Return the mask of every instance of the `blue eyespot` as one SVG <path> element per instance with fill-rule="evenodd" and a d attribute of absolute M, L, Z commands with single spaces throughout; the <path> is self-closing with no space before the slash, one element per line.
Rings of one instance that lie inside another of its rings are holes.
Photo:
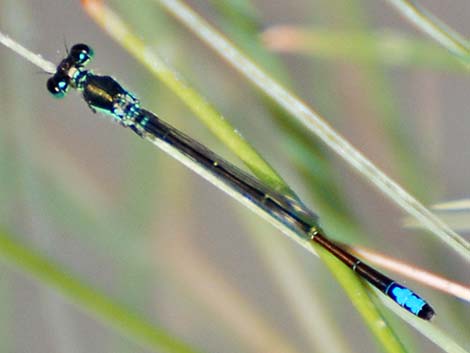
<path fill-rule="evenodd" d="M 85 44 L 75 44 L 71 49 L 69 55 L 69 57 L 73 60 L 74 64 L 75 65 L 79 66 L 83 66 L 87 64 L 91 59 L 94 55 L 92 48 Z"/>
<path fill-rule="evenodd" d="M 65 76 L 56 74 L 57 75 L 52 76 L 47 82 L 47 88 L 48 90 L 54 97 L 59 98 L 63 98 L 66 94 L 69 88 L 69 78 Z"/>
<path fill-rule="evenodd" d="M 394 282 L 387 290 L 386 294 L 388 294 L 394 301 L 407 310 L 416 315 L 420 316 L 420 313 L 425 306 L 426 306 L 426 302 L 409 289 L 400 285 Z"/>

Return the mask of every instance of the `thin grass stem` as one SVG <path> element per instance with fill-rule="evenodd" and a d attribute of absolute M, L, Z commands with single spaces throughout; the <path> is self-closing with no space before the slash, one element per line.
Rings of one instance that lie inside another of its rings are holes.
<path fill-rule="evenodd" d="M 450 52 L 456 56 L 466 64 L 467 68 L 470 68 L 470 44 L 459 34 L 443 23 L 432 14 L 429 12 L 423 9 L 412 1 L 404 0 L 387 0 L 390 4 L 396 8 L 402 16 L 412 23 L 419 29 L 428 35 Z"/>

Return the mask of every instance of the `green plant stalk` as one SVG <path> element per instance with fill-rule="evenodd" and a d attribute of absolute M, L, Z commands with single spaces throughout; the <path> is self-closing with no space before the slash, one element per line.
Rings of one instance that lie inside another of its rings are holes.
<path fill-rule="evenodd" d="M 257 249 L 261 257 L 272 272 L 272 276 L 278 283 L 285 296 L 289 299 L 289 306 L 296 315 L 296 319 L 310 344 L 310 350 L 320 349 L 325 352 L 349 352 L 350 348 L 342 333 L 336 329 L 337 323 L 332 315 L 326 314 L 329 309 L 324 308 L 325 302 L 318 297 L 320 292 L 324 292 L 326 287 L 313 285 L 308 268 L 300 266 L 298 257 L 293 253 L 290 247 L 286 247 L 281 238 L 273 237 L 249 237 Z M 297 151 L 291 153 L 291 145 L 303 145 L 306 155 L 318 158 L 310 158 L 311 166 L 314 171 L 313 175 L 304 175 L 305 184 L 309 186 L 308 190 L 315 201 L 316 209 L 321 216 L 322 225 L 327 225 L 327 219 L 330 215 L 333 223 L 337 223 L 338 218 L 345 218 L 346 209 L 340 205 L 343 201 L 334 178 L 325 176 L 332 172 L 331 166 L 326 157 L 322 147 L 309 141 L 305 144 L 304 133 L 305 129 L 296 122 L 289 118 L 283 110 L 271 100 L 259 92 L 254 91 L 259 95 L 260 103 L 264 105 L 282 134 L 278 140 L 281 144 L 281 150 L 290 158 L 297 158 Z M 259 39 L 259 34 L 262 27 L 262 22 L 249 0 L 232 0 L 222 1 L 212 0 L 211 2 L 221 15 L 219 22 L 222 29 L 243 51 L 251 56 L 265 67 L 269 67 L 272 73 L 283 82 L 289 83 L 290 79 L 281 62 L 264 47 Z M 346 240 L 359 239 L 351 235 L 349 231 L 341 234 Z M 339 235 L 335 232 L 330 232 L 333 228 L 326 226 L 327 234 Z M 334 209 L 333 214 L 327 215 L 324 208 Z M 315 313 L 315 316 L 305 315 L 306 312 Z M 317 273 L 314 278 L 320 279 L 321 275 Z"/>
<path fill-rule="evenodd" d="M 16 241 L 13 236 L 0 229 L 0 255 L 2 260 L 30 275 L 49 287 L 55 289 L 72 303 L 84 309 L 101 321 L 118 330 L 125 335 L 149 349 L 174 353 L 196 353 L 196 350 L 164 330 L 156 327 L 146 320 L 127 310 L 120 304 L 114 302 L 106 296 L 98 292 L 60 268 L 60 267 Z"/>
<path fill-rule="evenodd" d="M 456 56 L 470 69 L 470 45 L 467 40 L 463 39 L 460 34 L 451 29 L 432 14 L 410 1 L 406 0 L 387 0 L 390 4 L 396 8 L 400 13 L 403 16 L 423 32 L 427 34 L 437 42 Z"/>
<path fill-rule="evenodd" d="M 328 232 L 334 234 L 345 242 L 360 238 L 357 224 L 354 220 L 354 216 L 348 206 L 343 194 L 336 181 L 324 147 L 312 141 L 311 137 L 299 123 L 289 118 L 284 110 L 280 109 L 273 101 L 260 94 L 261 102 L 264 103 L 283 135 L 279 140 L 287 156 L 295 161 L 297 168 L 302 175 L 312 197 L 315 201 L 316 209 L 321 216 L 322 224 L 337 223 L 340 219 L 348 225 L 343 228 L 344 232 Z M 258 62 L 267 67 L 285 82 L 289 82 L 289 78 L 280 62 L 268 52 L 258 39 L 259 30 L 262 26 L 253 13 L 252 6 L 245 1 L 234 0 L 221 2 L 212 0 L 213 6 L 217 7 L 228 20 L 223 24 L 225 32 L 229 34 L 243 50 L 251 55 Z M 252 13 L 250 17 L 246 15 L 247 7 Z M 335 228 L 325 227 L 329 231 Z"/>
<path fill-rule="evenodd" d="M 158 0 L 167 11 L 188 27 L 191 31 L 232 65 L 250 81 L 269 96 L 313 133 L 317 135 L 320 139 L 368 180 L 374 184 L 393 201 L 407 212 L 416 218 L 447 245 L 466 260 L 470 262 L 470 243 L 456 233 L 415 198 L 378 168 L 332 128 L 321 116 L 310 108 L 297 97 L 287 90 L 263 71 L 254 63 L 236 48 L 220 33 L 213 28 L 204 20 L 193 12 L 189 7 L 177 0 Z"/>
<path fill-rule="evenodd" d="M 284 136 L 281 138 L 283 149 L 288 151 L 287 155 L 297 160 L 302 160 L 306 164 L 298 163 L 298 168 L 305 177 L 305 183 L 311 186 L 312 196 L 316 201 L 316 205 L 322 221 L 331 220 L 332 225 L 327 225 L 328 234 L 344 235 L 344 239 L 358 238 L 361 233 L 344 203 L 342 195 L 339 191 L 332 173 L 331 166 L 326 157 L 324 149 L 317 145 L 304 134 L 304 129 L 294 121 L 288 119 L 283 111 L 276 108 L 272 101 L 267 100 L 262 96 L 262 100 L 268 108 Z M 259 63 L 275 72 L 278 77 L 282 77 L 283 82 L 289 81 L 282 67 L 273 56 L 268 53 L 258 40 L 260 26 L 255 16 L 236 16 L 240 13 L 236 9 L 241 3 L 232 1 L 213 1 L 214 6 L 218 8 L 224 15 L 225 21 L 221 21 L 221 25 L 230 38 L 240 46 L 244 52 L 249 54 Z M 347 294 L 352 297 L 358 293 L 364 293 L 354 302 L 361 313 L 380 345 L 391 352 L 401 351 L 402 346 L 385 322 L 374 310 L 367 295 L 362 288 L 357 288 L 351 283 L 344 287 L 355 288 Z M 317 344 L 326 344 L 325 339 L 329 341 L 328 347 L 322 346 L 321 350 L 340 351 L 348 351 L 346 344 L 340 335 L 335 333 L 335 325 L 329 322 L 329 317 L 321 317 L 321 322 L 305 322 L 306 318 L 298 318 L 299 322 L 304 323 L 310 331 L 315 331 L 313 346 Z M 294 278 L 301 279 L 304 272 L 299 270 L 285 249 L 272 250 L 281 247 L 274 240 L 267 245 L 268 240 L 264 238 L 258 239 L 253 237 L 260 243 L 257 247 L 262 250 L 269 247 L 263 256 L 276 269 L 276 262 L 272 259 L 273 253 L 281 259 L 283 264 L 283 269 L 276 271 L 285 275 L 297 268 L 298 273 L 289 277 L 289 282 Z M 306 307 L 311 304 L 314 309 L 319 304 L 312 298 L 313 304 L 304 297 L 312 294 L 308 291 L 299 295 L 304 298 L 304 308 L 298 316 L 304 315 Z M 348 280 L 347 275 L 343 270 L 339 276 L 338 281 Z M 291 306 L 295 308 L 300 304 L 294 302 L 300 298 L 294 296 Z M 310 284 L 306 283 L 299 288 L 308 288 Z M 377 326 L 385 326 L 384 330 L 377 330 Z M 308 165 L 313 171 L 304 172 Z M 342 227 L 342 232 L 334 231 L 330 233 L 330 230 L 337 230 Z M 336 263 L 332 262 L 327 265 L 334 267 Z M 359 301 L 364 299 L 368 304 Z M 384 325 L 376 325 L 380 321 Z M 365 310 L 363 306 L 371 311 Z"/>

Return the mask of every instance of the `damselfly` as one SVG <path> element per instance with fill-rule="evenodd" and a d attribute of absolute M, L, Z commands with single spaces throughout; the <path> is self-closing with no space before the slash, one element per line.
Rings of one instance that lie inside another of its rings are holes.
<path fill-rule="evenodd" d="M 235 166 L 190 137 L 164 122 L 153 113 L 142 108 L 138 99 L 130 92 L 125 89 L 112 77 L 97 75 L 85 68 L 93 56 L 93 50 L 86 44 L 76 44 L 58 66 L 55 73 L 47 82 L 47 87 L 54 97 L 63 98 L 71 87 L 81 92 L 85 101 L 92 110 L 101 112 L 109 115 L 120 124 L 131 129 L 138 135 L 154 144 L 163 150 L 169 152 L 181 162 L 248 207 L 255 210 L 273 224 L 281 224 L 286 231 L 305 240 L 317 243 L 335 256 L 365 280 L 385 294 L 406 310 L 423 319 L 430 320 L 434 315 L 434 309 L 411 290 L 384 275 L 341 248 L 325 237 L 323 231 L 318 225 L 318 216 L 304 205 L 301 201 L 271 189 L 254 177 Z"/>

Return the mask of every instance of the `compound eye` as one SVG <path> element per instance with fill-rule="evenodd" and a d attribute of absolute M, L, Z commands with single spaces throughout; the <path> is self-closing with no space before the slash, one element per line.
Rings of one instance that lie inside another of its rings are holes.
<path fill-rule="evenodd" d="M 83 66 L 85 65 L 90 61 L 94 54 L 93 50 L 87 45 L 85 44 L 76 44 L 71 48 L 70 52 L 69 57 L 73 59 L 74 63 L 79 66 Z"/>
<path fill-rule="evenodd" d="M 69 86 L 69 78 L 65 76 L 54 75 L 54 76 L 48 79 L 47 84 L 47 88 L 48 90 L 54 97 L 59 98 L 63 98 L 66 94 L 68 90 Z"/>

